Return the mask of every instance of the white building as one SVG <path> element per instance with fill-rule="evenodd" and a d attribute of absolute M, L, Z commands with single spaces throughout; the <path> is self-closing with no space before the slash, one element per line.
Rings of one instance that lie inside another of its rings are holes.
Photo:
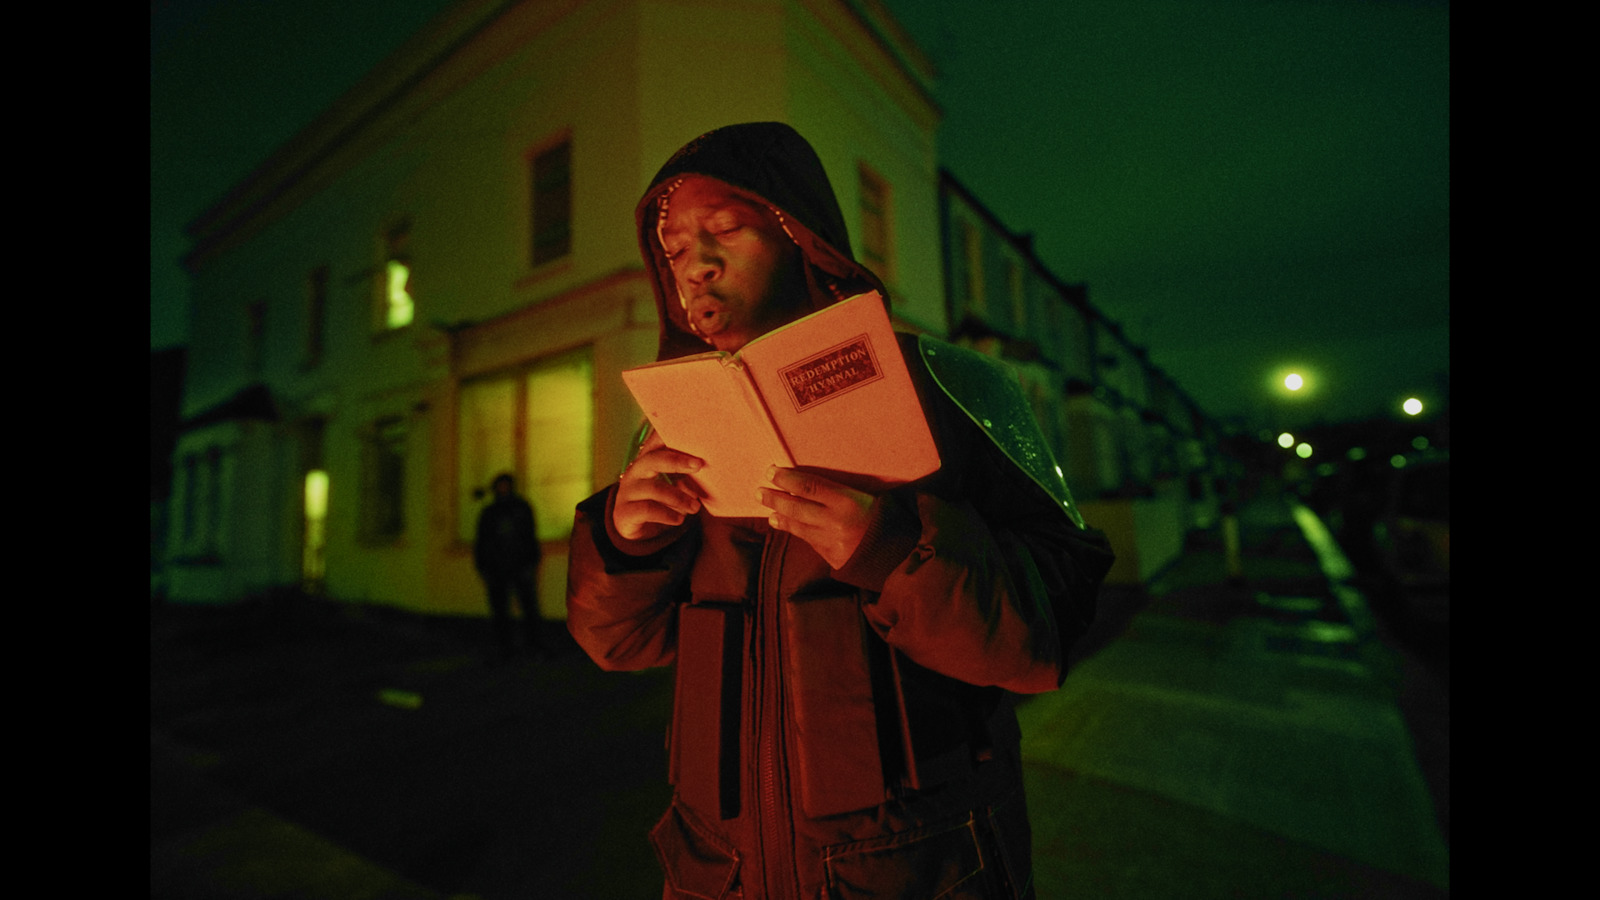
<path fill-rule="evenodd" d="M 583 2 L 462 0 L 402 48 L 190 226 L 193 312 L 182 432 L 176 450 L 167 586 L 174 600 L 221 600 L 308 581 L 341 600 L 381 602 L 433 613 L 481 613 L 485 605 L 469 552 L 481 492 L 496 472 L 511 471 L 536 507 L 545 548 L 540 601 L 546 617 L 563 618 L 566 540 L 575 502 L 614 478 L 640 416 L 617 372 L 654 358 L 658 325 L 636 242 L 632 209 L 654 173 L 679 145 L 716 126 L 777 119 L 795 126 L 817 148 L 845 211 L 857 255 L 886 277 L 901 328 L 946 332 L 930 67 L 874 0 L 594 0 Z"/>

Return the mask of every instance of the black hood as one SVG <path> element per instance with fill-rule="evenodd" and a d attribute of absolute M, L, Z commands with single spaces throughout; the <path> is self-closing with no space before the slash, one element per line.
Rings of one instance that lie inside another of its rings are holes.
<path fill-rule="evenodd" d="M 888 294 L 879 277 L 854 260 L 842 211 L 819 158 L 806 140 L 789 125 L 773 122 L 730 125 L 701 135 L 676 152 L 655 176 L 636 209 L 636 225 L 641 252 L 654 289 L 661 326 L 658 360 L 707 351 L 711 347 L 687 328 L 670 269 L 656 234 L 659 198 L 683 176 L 696 175 L 714 178 L 779 212 L 805 260 L 811 312 L 859 293 L 877 289 L 888 303 Z"/>

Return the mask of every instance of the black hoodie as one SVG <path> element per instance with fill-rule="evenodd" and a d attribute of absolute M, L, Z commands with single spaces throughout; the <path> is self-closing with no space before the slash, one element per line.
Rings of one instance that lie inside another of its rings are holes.
<path fill-rule="evenodd" d="M 776 210 L 804 257 L 811 305 L 801 314 L 813 312 L 836 301 L 870 290 L 878 290 L 887 304 L 889 295 L 879 278 L 852 257 L 845 221 L 823 166 L 809 143 L 790 126 L 772 121 L 729 126 L 705 134 L 680 149 L 658 172 L 634 212 L 640 247 L 656 296 L 661 325 L 659 359 L 663 360 L 705 351 L 709 346 L 688 329 L 682 307 L 677 302 L 673 275 L 656 233 L 660 199 L 686 174 L 714 178 L 744 194 L 754 202 Z"/>

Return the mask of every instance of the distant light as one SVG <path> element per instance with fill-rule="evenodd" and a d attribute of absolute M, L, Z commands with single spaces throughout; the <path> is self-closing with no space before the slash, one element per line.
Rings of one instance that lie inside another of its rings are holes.
<path fill-rule="evenodd" d="M 1366 455 L 1365 449 L 1361 447 L 1352 447 L 1347 452 L 1346 457 L 1351 461 L 1360 461 L 1364 459 Z"/>
<path fill-rule="evenodd" d="M 1299 391 L 1304 385 L 1304 379 L 1298 374 L 1290 374 L 1285 378 L 1284 383 L 1286 388 L 1291 391 Z"/>
<path fill-rule="evenodd" d="M 1297 456 L 1303 459 L 1309 458 L 1312 454 L 1313 450 L 1309 443 L 1301 442 L 1295 449 Z"/>
<path fill-rule="evenodd" d="M 1418 436 L 1411 442 L 1414 449 L 1421 451 L 1422 450 L 1427 450 L 1431 444 L 1426 436 Z"/>
<path fill-rule="evenodd" d="M 1414 416 L 1419 414 L 1422 410 L 1423 406 L 1420 400 L 1416 398 L 1408 398 L 1402 405 L 1403 410 L 1408 414 Z"/>
<path fill-rule="evenodd" d="M 1291 433 L 1285 432 L 1278 435 L 1277 442 L 1280 447 L 1287 449 L 1294 445 L 1295 440 Z"/>
<path fill-rule="evenodd" d="M 1393 468 L 1399 469 L 1405 467 L 1407 461 L 1404 455 L 1396 454 L 1390 458 L 1390 463 Z"/>

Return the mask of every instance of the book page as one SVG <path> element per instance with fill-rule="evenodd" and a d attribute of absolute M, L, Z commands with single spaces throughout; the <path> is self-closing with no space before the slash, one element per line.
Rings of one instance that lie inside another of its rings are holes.
<path fill-rule="evenodd" d="M 692 477 L 704 492 L 704 506 L 714 515 L 728 517 L 766 517 L 772 511 L 758 501 L 757 487 L 766 483 L 766 470 L 773 465 L 788 467 L 794 465 L 744 387 L 736 380 L 743 377 L 736 367 L 729 365 L 728 354 L 714 353 L 684 358 L 623 371 L 624 381 L 668 447 L 704 459 L 706 466 Z"/>
<path fill-rule="evenodd" d="M 939 469 L 939 457 L 880 295 L 874 292 L 840 302 L 750 342 L 738 354 L 754 380 L 769 414 L 796 465 L 864 490 L 875 491 L 920 478 Z"/>

